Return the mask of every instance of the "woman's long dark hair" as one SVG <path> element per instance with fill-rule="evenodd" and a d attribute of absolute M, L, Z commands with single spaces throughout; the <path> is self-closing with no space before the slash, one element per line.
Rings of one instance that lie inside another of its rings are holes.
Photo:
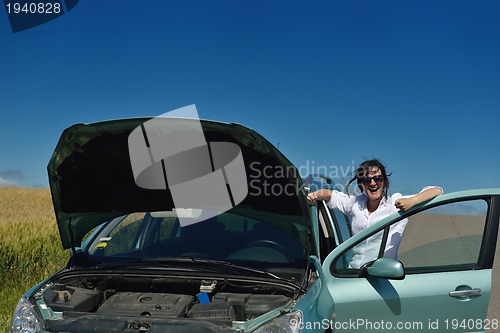
<path fill-rule="evenodd" d="M 354 174 L 353 178 L 349 181 L 346 187 L 347 195 L 349 190 L 349 186 L 356 180 L 359 189 L 363 192 L 363 186 L 360 179 L 368 175 L 371 169 L 378 168 L 381 172 L 384 179 L 383 192 L 383 197 L 387 198 L 389 186 L 389 179 L 388 177 L 392 174 L 387 174 L 385 166 L 377 159 L 373 159 L 371 160 L 367 160 L 360 164 L 356 170 L 353 174 Z"/>

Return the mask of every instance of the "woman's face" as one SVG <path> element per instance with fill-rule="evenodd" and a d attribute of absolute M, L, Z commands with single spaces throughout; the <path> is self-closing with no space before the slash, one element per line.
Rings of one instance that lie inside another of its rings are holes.
<path fill-rule="evenodd" d="M 368 199 L 374 201 L 378 201 L 382 198 L 383 194 L 384 182 L 384 178 L 382 175 L 382 171 L 377 167 L 372 167 L 364 177 L 360 178 L 359 180 L 364 190 L 364 192 Z"/>

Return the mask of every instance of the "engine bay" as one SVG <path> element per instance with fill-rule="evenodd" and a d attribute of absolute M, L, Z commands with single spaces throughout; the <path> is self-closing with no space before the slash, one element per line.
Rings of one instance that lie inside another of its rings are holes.
<path fill-rule="evenodd" d="M 204 327 L 204 332 L 231 330 L 234 322 L 242 322 L 253 319 L 274 309 L 288 305 L 293 301 L 296 290 L 290 286 L 276 283 L 235 279 L 206 279 L 187 277 L 160 277 L 116 275 L 112 276 L 96 276 L 59 278 L 43 287 L 34 298 L 40 309 L 46 309 L 44 313 L 47 332 L 88 332 L 92 327 L 92 332 L 121 332 L 154 332 L 177 326 L 184 327 L 188 321 L 192 325 L 194 321 Z"/>

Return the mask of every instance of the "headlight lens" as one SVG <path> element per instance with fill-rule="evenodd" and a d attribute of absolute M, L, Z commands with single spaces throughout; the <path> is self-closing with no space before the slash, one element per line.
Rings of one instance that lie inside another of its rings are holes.
<path fill-rule="evenodd" d="M 42 332 L 40 321 L 32 305 L 27 299 L 23 297 L 20 300 L 14 312 L 11 325 L 11 333 L 37 333 Z"/>
<path fill-rule="evenodd" d="M 285 314 L 274 319 L 268 323 L 263 325 L 253 332 L 257 333 L 299 333 L 302 328 L 302 313 L 299 311 L 292 311 L 291 313 Z"/>

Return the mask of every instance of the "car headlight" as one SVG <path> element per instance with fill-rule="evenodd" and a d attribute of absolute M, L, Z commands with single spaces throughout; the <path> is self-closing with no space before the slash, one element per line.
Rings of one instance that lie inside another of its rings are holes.
<path fill-rule="evenodd" d="M 27 299 L 23 297 L 19 301 L 15 310 L 13 314 L 10 333 L 35 333 L 42 332 L 41 322 L 32 305 Z"/>
<path fill-rule="evenodd" d="M 258 328 L 254 333 L 299 333 L 302 328 L 302 312 L 298 311 L 292 311 L 292 312 L 282 315 L 274 319 Z"/>

